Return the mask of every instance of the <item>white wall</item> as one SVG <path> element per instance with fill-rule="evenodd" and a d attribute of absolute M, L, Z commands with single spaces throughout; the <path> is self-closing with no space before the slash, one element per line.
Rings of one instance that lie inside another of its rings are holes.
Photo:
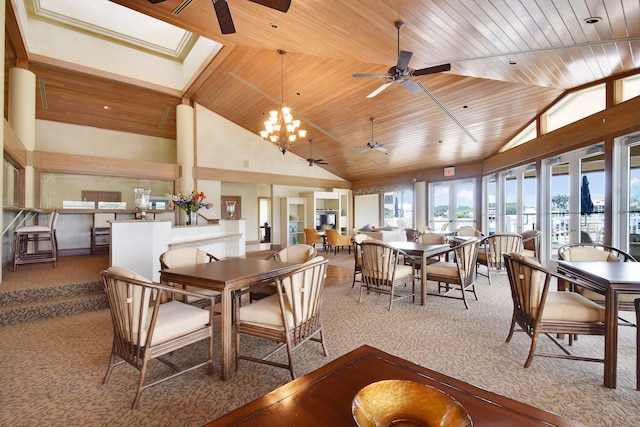
<path fill-rule="evenodd" d="M 354 199 L 354 227 L 356 230 L 368 224 L 378 227 L 381 226 L 380 217 L 379 213 L 380 213 L 379 194 L 372 194 L 370 195 L 357 195 Z"/>
<path fill-rule="evenodd" d="M 35 140 L 35 149 L 40 151 L 112 158 L 129 159 L 135 159 L 163 163 L 177 163 L 176 143 L 175 139 L 169 139 L 97 128 L 36 119 Z"/>

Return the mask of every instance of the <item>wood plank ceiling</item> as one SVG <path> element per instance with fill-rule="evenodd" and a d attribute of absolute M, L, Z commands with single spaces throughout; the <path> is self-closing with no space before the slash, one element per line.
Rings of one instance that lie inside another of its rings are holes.
<path fill-rule="evenodd" d="M 278 107 L 282 92 L 295 117 L 301 119 L 313 144 L 313 156 L 328 161 L 326 169 L 361 186 L 375 177 L 401 175 L 445 166 L 478 163 L 495 152 L 566 91 L 599 80 L 628 73 L 640 67 L 640 1 L 600 0 L 420 0 L 368 1 L 294 0 L 286 15 L 247 0 L 228 0 L 237 33 L 221 35 L 211 0 L 192 0 L 177 16 L 172 13 L 183 1 L 167 0 L 155 5 L 145 0 L 111 0 L 117 3 L 219 42 L 225 46 L 181 96 L 203 106 L 258 135 L 268 111 Z M 175 107 L 182 99 L 170 91 L 163 93 L 125 79 L 91 76 L 40 58 L 27 64 L 47 86 L 48 110 L 38 105 L 37 118 L 47 119 L 175 138 Z M 400 20 L 405 24 L 400 33 L 400 49 L 413 52 L 411 70 L 451 62 L 451 72 L 411 78 L 427 90 L 414 95 L 397 82 L 371 100 L 365 97 L 387 80 L 351 77 L 355 73 L 385 74 L 397 62 L 398 40 L 394 22 Z M 375 141 L 389 145 L 388 155 L 379 151 L 363 151 L 371 138 L 371 117 L 375 117 Z M 296 143 L 292 151 L 304 158 L 308 157 L 309 143 Z M 171 119 L 161 128 L 157 125 L 168 105 Z M 276 50 L 284 49 L 284 89 L 281 78 L 281 59 Z M 598 24 L 585 24 L 585 18 L 601 17 Z M 119 108 L 106 111 L 101 106 L 117 104 Z"/>

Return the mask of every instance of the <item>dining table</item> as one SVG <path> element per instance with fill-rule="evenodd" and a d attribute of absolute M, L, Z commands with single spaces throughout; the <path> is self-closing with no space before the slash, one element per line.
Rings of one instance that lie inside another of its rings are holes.
<path fill-rule="evenodd" d="M 220 376 L 223 381 L 230 378 L 232 355 L 233 305 L 234 293 L 256 285 L 260 285 L 274 281 L 278 277 L 286 274 L 296 269 L 300 264 L 279 261 L 247 258 L 231 258 L 213 262 L 160 270 L 160 282 L 171 283 L 218 291 L 221 293 L 221 369 Z"/>
<path fill-rule="evenodd" d="M 247 426 L 273 426 L 277 425 L 314 427 L 327 426 L 356 426 L 352 413 L 352 403 L 357 393 L 364 387 L 376 382 L 386 380 L 400 380 L 409 381 L 431 387 L 451 397 L 462 406 L 469 416 L 474 427 L 501 427 L 508 426 L 531 427 L 539 426 L 576 427 L 585 425 L 577 421 L 547 412 L 516 400 L 487 391 L 465 382 L 426 368 L 371 346 L 364 345 L 341 356 L 329 363 L 276 389 L 253 401 L 224 415 L 204 426 L 210 427 Z M 407 422 L 392 425 L 420 425 Z"/>
<path fill-rule="evenodd" d="M 426 266 L 429 258 L 441 255 L 451 250 L 451 246 L 448 244 L 426 244 L 410 241 L 394 241 L 387 244 L 395 249 L 403 251 L 409 255 L 419 257 L 421 258 L 421 266 Z M 421 297 L 420 301 L 421 305 L 425 305 L 426 299 L 426 274 L 422 271 L 420 276 L 421 292 Z"/>
<path fill-rule="evenodd" d="M 604 370 L 604 386 L 610 388 L 616 388 L 618 336 L 618 300 L 620 294 L 640 294 L 640 262 L 595 262 L 591 261 L 587 262 L 557 260 L 557 272 L 576 278 L 581 281 L 580 285 L 586 288 L 605 296 L 605 331 Z"/>

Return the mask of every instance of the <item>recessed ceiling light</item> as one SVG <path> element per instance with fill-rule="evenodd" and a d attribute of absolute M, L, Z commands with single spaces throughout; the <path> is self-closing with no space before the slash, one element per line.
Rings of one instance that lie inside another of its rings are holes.
<path fill-rule="evenodd" d="M 270 28 L 274 29 L 278 29 L 279 28 L 277 24 L 273 23 L 271 23 L 269 24 Z"/>
<path fill-rule="evenodd" d="M 603 19 L 600 17 L 589 17 L 585 19 L 584 19 L 583 23 L 584 22 L 587 24 L 594 24 L 598 23 Z"/>
<path fill-rule="evenodd" d="M 463 109 L 467 109 L 470 107 L 467 105 L 463 105 L 462 107 Z"/>
<path fill-rule="evenodd" d="M 109 108 L 108 104 L 107 106 L 106 104 L 103 108 L 106 110 L 110 109 Z"/>
<path fill-rule="evenodd" d="M 517 62 L 515 61 L 509 61 L 508 64 L 511 65 L 517 65 Z"/>

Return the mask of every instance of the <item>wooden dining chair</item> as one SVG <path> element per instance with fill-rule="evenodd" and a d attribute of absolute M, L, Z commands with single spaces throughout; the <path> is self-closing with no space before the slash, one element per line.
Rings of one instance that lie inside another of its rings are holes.
<path fill-rule="evenodd" d="M 479 241 L 475 238 L 471 238 L 463 243 L 453 246 L 448 253 L 443 255 L 447 257 L 450 261 L 438 261 L 428 265 L 424 268 L 427 280 L 438 282 L 438 292 L 428 294 L 434 296 L 462 299 L 466 309 L 470 308 L 469 307 L 466 296 L 467 293 L 472 293 L 477 301 L 478 299 L 475 287 L 475 283 L 478 247 Z M 460 292 L 459 296 L 456 294 Z"/>
<path fill-rule="evenodd" d="M 409 254 L 376 240 L 371 239 L 363 241 L 361 245 L 362 253 L 362 278 L 359 301 L 361 303 L 365 291 L 389 295 L 389 312 L 394 301 L 410 298 L 415 302 L 415 271 L 413 265 L 405 265 L 403 260 L 410 258 Z M 401 286 L 411 284 L 411 287 Z M 408 291 L 403 292 L 407 287 Z"/>
<path fill-rule="evenodd" d="M 138 407 L 142 392 L 148 388 L 187 372 L 206 366 L 209 375 L 213 375 L 213 340 L 214 298 L 209 298 L 207 310 L 175 300 L 172 295 L 179 295 L 183 298 L 190 297 L 202 298 L 198 294 L 168 286 L 157 284 L 124 267 L 113 266 L 101 273 L 108 300 L 113 325 L 114 335 L 109 365 L 103 383 L 107 384 L 115 366 L 126 363 L 139 370 L 139 377 L 131 409 Z M 182 368 L 166 357 L 176 350 L 204 340 L 207 341 L 207 359 L 186 368 Z M 144 382 L 151 359 L 157 359 L 174 370 L 174 372 L 149 383 Z"/>
<path fill-rule="evenodd" d="M 482 243 L 479 249 L 477 260 L 478 265 L 486 266 L 486 275 L 479 270 L 476 273 L 487 277 L 489 284 L 492 284 L 491 275 L 492 272 L 501 271 L 504 267 L 502 253 L 516 252 L 521 253 L 522 249 L 522 235 L 515 233 L 495 233 L 482 240 Z"/>
<path fill-rule="evenodd" d="M 370 235 L 360 233 L 353 236 L 352 240 L 354 259 L 354 273 L 353 277 L 352 288 L 354 287 L 356 282 L 357 276 L 362 274 L 362 250 L 361 245 L 363 241 L 371 239 Z"/>
<path fill-rule="evenodd" d="M 534 229 L 524 231 L 525 232 L 521 233 L 522 243 L 522 254 L 539 262 L 541 261 L 540 257 L 541 247 L 541 240 L 542 232 Z"/>
<path fill-rule="evenodd" d="M 239 303 L 235 303 L 236 371 L 240 359 L 288 369 L 293 380 L 297 377 L 293 355 L 293 351 L 309 340 L 319 342 L 325 356 L 330 356 L 325 341 L 321 313 L 321 308 L 328 261 L 321 257 L 315 257 L 290 273 L 278 278 L 276 282 L 276 294 L 241 307 Z M 244 350 L 241 345 L 241 335 L 248 335 L 278 342 L 277 347 L 264 356 L 255 356 Z M 287 364 L 274 361 L 271 357 L 284 348 L 287 352 Z"/>
<path fill-rule="evenodd" d="M 605 312 L 604 308 L 575 292 L 565 291 L 551 291 L 551 287 L 555 280 L 574 280 L 545 269 L 540 263 L 519 253 L 514 252 L 502 254 L 510 285 L 514 308 L 509 333 L 505 342 L 510 342 L 517 326 L 531 337 L 531 345 L 524 367 L 529 367 L 534 356 L 539 356 L 586 361 L 604 362 L 604 358 L 599 358 L 576 356 L 561 342 L 553 335 L 558 334 L 569 334 L 569 345 L 572 345 L 574 335 L 605 335 Z M 539 334 L 544 334 L 561 349 L 562 353 L 546 353 L 536 352 Z"/>
<path fill-rule="evenodd" d="M 560 246 L 558 249 L 558 259 L 568 261 L 595 261 L 618 262 L 637 262 L 635 258 L 628 253 L 620 249 L 606 245 L 597 243 L 576 243 Z M 635 311 L 634 300 L 640 297 L 638 294 L 621 294 L 618 299 L 618 309 L 624 311 Z M 582 296 L 603 306 L 605 305 L 605 296 L 580 286 L 576 286 L 573 290 L 579 292 Z M 634 324 L 620 317 L 622 324 L 634 326 Z"/>
<path fill-rule="evenodd" d="M 161 254 L 159 260 L 162 269 L 174 268 L 219 261 L 219 259 L 213 255 L 195 247 L 184 247 L 178 248 L 170 249 Z M 181 284 L 170 284 L 174 286 L 181 286 L 182 288 L 190 291 L 196 295 L 201 295 L 204 297 L 198 297 L 191 295 L 187 295 L 185 302 L 194 305 L 202 306 L 209 303 L 208 297 L 214 297 L 216 303 L 221 302 L 221 292 L 208 289 L 204 289 L 191 286 L 185 286 Z"/>
<path fill-rule="evenodd" d="M 307 262 L 316 257 L 317 251 L 313 245 L 305 244 L 296 244 L 284 248 L 268 256 L 265 260 L 270 260 L 300 264 Z M 268 283 L 262 285 L 252 286 L 249 291 L 249 296 L 250 302 L 252 302 L 276 293 L 276 287 L 274 283 Z"/>

